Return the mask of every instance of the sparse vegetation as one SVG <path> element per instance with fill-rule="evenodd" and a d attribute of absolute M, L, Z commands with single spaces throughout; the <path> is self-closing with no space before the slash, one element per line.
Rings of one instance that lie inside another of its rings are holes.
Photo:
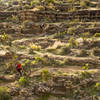
<path fill-rule="evenodd" d="M 100 33 L 96 33 L 95 32 L 94 37 L 100 37 Z"/>
<path fill-rule="evenodd" d="M 90 33 L 88 32 L 84 33 L 82 33 L 82 37 L 85 42 L 86 40 L 86 39 L 90 37 Z"/>
<path fill-rule="evenodd" d="M 24 77 L 20 77 L 19 82 L 20 85 L 23 86 L 28 86 L 29 84 L 29 79 L 28 79 L 23 76 Z"/>
<path fill-rule="evenodd" d="M 43 82 L 45 82 L 50 79 L 51 76 L 47 68 L 44 68 L 41 72 L 41 78 Z"/>
<path fill-rule="evenodd" d="M 82 49 L 79 54 L 80 55 L 76 55 L 80 57 L 85 57 L 89 56 L 89 52 L 86 50 Z"/>
<path fill-rule="evenodd" d="M 71 50 L 69 46 L 62 46 L 62 47 L 57 50 L 56 49 L 56 54 L 62 55 L 66 55 L 71 53 Z"/>
<path fill-rule="evenodd" d="M 84 70 L 88 70 L 89 68 L 89 64 L 85 64 L 85 66 L 82 66 L 83 71 Z"/>
<path fill-rule="evenodd" d="M 0 100 L 19 100 L 17 99 L 26 100 L 67 100 L 65 99 L 72 100 L 100 100 L 100 78 L 99 80 L 100 72 L 100 68 L 99 70 L 100 64 L 100 24 L 99 19 L 100 21 L 99 14 L 100 13 L 99 8 L 100 3 L 96 0 L 39 0 L 0 0 Z M 21 70 L 17 70 L 18 65 L 22 68 L 21 73 L 17 72 Z"/>
<path fill-rule="evenodd" d="M 30 48 L 36 51 L 40 51 L 41 50 L 41 46 L 37 45 L 36 45 L 32 43 L 31 45 L 30 43 Z"/>
<path fill-rule="evenodd" d="M 8 92 L 8 88 L 6 87 L 0 87 L 0 100 L 12 100 L 12 97 L 8 94 L 7 90 Z"/>
<path fill-rule="evenodd" d="M 76 42 L 74 38 L 75 37 L 71 37 L 68 41 L 71 48 L 79 46 L 78 45 L 77 40 Z"/>
<path fill-rule="evenodd" d="M 58 32 L 53 35 L 53 38 L 64 38 L 66 35 L 66 31 L 64 32 Z"/>

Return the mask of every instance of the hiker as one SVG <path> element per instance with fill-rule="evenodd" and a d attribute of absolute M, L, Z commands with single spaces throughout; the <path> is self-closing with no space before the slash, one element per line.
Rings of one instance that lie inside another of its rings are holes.
<path fill-rule="evenodd" d="M 16 67 L 17 73 L 18 71 L 21 77 L 22 75 L 23 69 L 20 63 L 19 64 L 18 63 Z"/>

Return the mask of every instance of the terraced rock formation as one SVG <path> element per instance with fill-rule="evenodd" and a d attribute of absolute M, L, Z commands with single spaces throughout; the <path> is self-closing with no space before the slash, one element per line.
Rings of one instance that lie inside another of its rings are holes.
<path fill-rule="evenodd" d="M 0 71 L 0 93 L 3 87 L 7 87 L 8 89 L 6 92 L 8 98 L 8 94 L 13 100 L 73 100 L 100 100 L 100 81 L 99 77 L 100 73 L 100 21 L 99 23 L 100 16 L 99 1 L 87 0 L 84 1 L 84 4 L 82 4 L 83 1 L 74 2 L 63 0 L 59 1 L 57 0 L 52 3 L 45 2 L 39 1 L 34 3 L 34 1 L 24 1 L 10 3 L 14 5 L 6 5 L 4 11 L 0 11 Z M 24 76 L 20 78 L 17 74 L 16 69 L 16 62 L 20 62 L 24 70 L 23 75 Z M 0 96 L 4 97 L 6 95 L 0 94 Z M 4 100 L 6 99 L 1 99 Z"/>

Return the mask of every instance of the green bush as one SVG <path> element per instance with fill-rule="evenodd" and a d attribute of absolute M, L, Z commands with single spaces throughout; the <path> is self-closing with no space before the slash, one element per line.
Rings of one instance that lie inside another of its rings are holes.
<path fill-rule="evenodd" d="M 71 37 L 68 41 L 70 45 L 71 48 L 77 47 L 78 46 L 78 42 L 73 38 L 75 37 Z"/>
<path fill-rule="evenodd" d="M 91 76 L 91 74 L 87 71 L 83 71 L 80 73 L 83 79 L 90 78 Z"/>
<path fill-rule="evenodd" d="M 41 46 L 39 45 L 38 45 L 31 43 L 30 46 L 30 48 L 36 51 L 40 51 L 41 50 Z"/>
<path fill-rule="evenodd" d="M 89 4 L 89 1 L 88 0 L 84 0 L 80 2 L 80 6 L 83 8 L 88 8 L 87 4 Z"/>
<path fill-rule="evenodd" d="M 7 92 L 8 88 L 6 87 L 0 87 L 0 100 L 12 100 L 12 98 Z"/>
<path fill-rule="evenodd" d="M 37 5 L 39 2 L 39 0 L 33 0 L 35 1 L 31 1 L 31 6 Z"/>
<path fill-rule="evenodd" d="M 96 83 L 95 88 L 100 91 L 100 83 Z"/>
<path fill-rule="evenodd" d="M 83 71 L 84 70 L 88 70 L 89 68 L 89 64 L 84 64 L 86 65 L 82 66 Z"/>
<path fill-rule="evenodd" d="M 100 37 L 100 33 L 96 33 L 95 32 L 94 37 Z"/>
<path fill-rule="evenodd" d="M 29 85 L 29 79 L 25 78 L 26 77 L 22 77 L 19 79 L 19 83 L 21 86 L 25 86 Z"/>
<path fill-rule="evenodd" d="M 50 76 L 51 76 L 48 70 L 49 69 L 44 68 L 41 72 L 41 78 L 44 83 L 46 81 L 49 80 Z"/>

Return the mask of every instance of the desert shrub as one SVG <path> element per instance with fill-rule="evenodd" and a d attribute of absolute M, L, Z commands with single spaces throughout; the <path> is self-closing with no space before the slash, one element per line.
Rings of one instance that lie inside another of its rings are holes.
<path fill-rule="evenodd" d="M 90 32 L 84 32 L 86 33 L 82 33 L 83 38 L 89 38 L 90 36 Z"/>
<path fill-rule="evenodd" d="M 98 82 L 96 82 L 93 88 L 93 92 L 98 93 L 99 96 L 100 94 L 100 75 L 98 78 Z"/>
<path fill-rule="evenodd" d="M 49 52 L 55 52 L 56 49 L 54 48 L 47 48 L 46 51 Z"/>
<path fill-rule="evenodd" d="M 100 91 L 100 83 L 97 82 L 95 86 L 96 90 L 99 91 Z"/>
<path fill-rule="evenodd" d="M 70 27 L 75 25 L 80 21 L 77 19 L 73 19 L 75 20 L 70 21 L 70 24 L 69 22 Z"/>
<path fill-rule="evenodd" d="M 73 12 L 77 11 L 77 8 L 74 7 L 74 8 L 69 9 L 68 12 Z"/>
<path fill-rule="evenodd" d="M 50 58 L 48 63 L 45 64 L 47 65 L 54 66 L 58 66 L 59 64 L 59 63 L 56 59 L 52 58 Z"/>
<path fill-rule="evenodd" d="M 37 100 L 48 100 L 50 96 L 50 94 L 47 94 L 42 96 Z"/>
<path fill-rule="evenodd" d="M 94 37 L 100 37 L 100 33 L 96 33 L 95 32 Z"/>
<path fill-rule="evenodd" d="M 82 57 L 84 57 L 89 56 L 89 52 L 86 50 L 84 49 L 83 48 L 77 56 Z"/>
<path fill-rule="evenodd" d="M 41 78 L 43 82 L 44 82 L 50 79 L 50 75 L 51 76 L 47 68 L 44 68 L 41 72 Z"/>
<path fill-rule="evenodd" d="M 18 47 L 21 49 L 25 49 L 27 47 L 24 45 L 19 45 Z"/>
<path fill-rule="evenodd" d="M 93 48 L 91 52 L 91 55 L 98 56 L 100 56 L 100 48 L 96 48 L 98 47 L 94 48 Z"/>
<path fill-rule="evenodd" d="M 26 59 L 23 63 L 22 65 L 23 67 L 31 65 L 30 64 L 30 60 L 28 59 Z"/>
<path fill-rule="evenodd" d="M 28 4 L 25 4 L 23 8 L 24 9 L 30 9 L 32 7 Z"/>
<path fill-rule="evenodd" d="M 16 23 L 16 22 L 20 21 L 19 20 L 18 16 L 12 15 L 12 21 Z"/>
<path fill-rule="evenodd" d="M 1 35 L 0 34 L 0 39 L 1 41 L 5 41 L 8 40 L 9 36 L 9 35 L 5 33 Z"/>
<path fill-rule="evenodd" d="M 28 59 L 26 59 L 22 64 L 22 65 L 24 72 L 23 74 L 26 75 L 31 72 L 31 66 L 32 68 L 31 61 Z"/>
<path fill-rule="evenodd" d="M 30 48 L 36 51 L 40 51 L 41 50 L 41 46 L 31 43 L 30 46 Z"/>
<path fill-rule="evenodd" d="M 84 70 L 88 70 L 89 68 L 89 64 L 84 64 L 86 65 L 82 66 L 83 71 Z"/>
<path fill-rule="evenodd" d="M 70 29 L 69 27 L 67 33 L 71 35 L 74 35 L 75 33 L 75 29 L 77 28 L 71 27 Z M 70 26 L 72 24 L 71 22 Z M 74 23 L 74 22 L 73 21 L 73 23 Z"/>
<path fill-rule="evenodd" d="M 47 61 L 42 57 L 35 57 L 35 60 L 30 63 L 34 64 L 43 64 Z"/>
<path fill-rule="evenodd" d="M 80 6 L 83 8 L 88 8 L 89 1 L 88 0 L 84 0 L 80 2 Z"/>
<path fill-rule="evenodd" d="M 33 23 L 29 20 L 25 20 L 22 24 L 21 28 L 22 27 L 23 28 L 27 28 L 31 27 L 31 23 Z"/>
<path fill-rule="evenodd" d="M 60 66 L 61 64 L 63 66 L 68 64 L 68 59 L 64 59 L 64 60 L 60 62 Z"/>
<path fill-rule="evenodd" d="M 38 10 L 42 11 L 40 10 L 44 11 L 45 9 L 45 7 L 40 5 L 38 6 L 36 6 L 38 12 Z"/>
<path fill-rule="evenodd" d="M 19 83 L 21 86 L 25 86 L 29 85 L 29 79 L 24 77 L 20 77 L 19 82 Z"/>
<path fill-rule="evenodd" d="M 82 33 L 81 35 L 84 41 L 86 41 L 86 39 L 90 37 L 90 32 L 84 32 L 86 33 Z"/>
<path fill-rule="evenodd" d="M 6 87 L 0 87 L 0 100 L 12 100 L 12 98 L 7 92 L 8 88 Z"/>
<path fill-rule="evenodd" d="M 74 1 L 72 0 L 68 0 L 69 3 L 72 3 Z"/>
<path fill-rule="evenodd" d="M 90 78 L 91 76 L 91 74 L 87 71 L 83 71 L 79 74 L 81 75 L 83 79 Z"/>
<path fill-rule="evenodd" d="M 73 38 L 75 37 L 71 37 L 68 41 L 70 45 L 71 48 L 77 47 L 78 46 L 78 42 Z"/>
<path fill-rule="evenodd" d="M 6 33 L 2 33 L 4 34 L 0 35 L 0 41 L 2 44 L 6 44 L 11 45 L 12 44 L 11 39 L 12 41 L 12 37 Z"/>
<path fill-rule="evenodd" d="M 39 3 L 39 0 L 34 0 L 33 1 L 32 0 L 30 4 L 32 5 L 30 6 L 33 6 Z"/>
<path fill-rule="evenodd" d="M 71 50 L 69 46 L 64 46 L 60 48 L 56 51 L 56 54 L 65 55 L 71 53 Z"/>
<path fill-rule="evenodd" d="M 31 48 L 29 50 L 29 54 L 35 54 L 34 50 Z"/>
<path fill-rule="evenodd" d="M 45 0 L 43 1 L 49 3 L 53 3 L 57 0 Z"/>
<path fill-rule="evenodd" d="M 80 0 L 66 0 L 70 3 L 78 3 L 76 2 Z"/>
<path fill-rule="evenodd" d="M 41 50 L 41 46 L 33 44 L 32 42 L 30 45 L 29 53 L 32 54 L 36 53 L 33 51 L 40 51 Z"/>
<path fill-rule="evenodd" d="M 56 33 L 51 37 L 56 38 L 64 38 L 66 34 L 66 30 L 65 32 L 58 32 Z"/>
<path fill-rule="evenodd" d="M 16 64 L 18 56 L 14 54 L 16 53 L 13 52 L 9 53 L 9 52 L 5 55 L 8 56 L 12 57 L 9 62 L 6 63 L 6 66 L 5 73 L 9 74 L 7 73 L 10 73 L 11 74 L 16 72 L 16 70 L 14 66 L 16 66 Z"/>

